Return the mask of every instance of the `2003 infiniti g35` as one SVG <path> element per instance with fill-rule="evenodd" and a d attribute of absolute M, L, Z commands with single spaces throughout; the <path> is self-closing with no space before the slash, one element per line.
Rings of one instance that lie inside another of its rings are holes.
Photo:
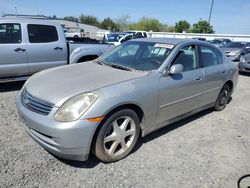
<path fill-rule="evenodd" d="M 139 137 L 144 136 L 155 130 L 205 109 L 213 107 L 217 111 L 223 110 L 226 106 L 229 98 L 236 86 L 238 78 L 238 68 L 226 58 L 220 50 L 207 43 L 196 40 L 164 39 L 154 39 L 139 39 L 126 42 L 110 51 L 94 61 L 81 64 L 55 68 L 38 73 L 30 78 L 25 84 L 16 99 L 17 108 L 20 115 L 27 125 L 27 131 L 32 138 L 51 153 L 62 158 L 77 160 L 87 160 L 90 150 L 103 162 L 113 162 L 121 159 L 128 155 L 134 147 Z"/>

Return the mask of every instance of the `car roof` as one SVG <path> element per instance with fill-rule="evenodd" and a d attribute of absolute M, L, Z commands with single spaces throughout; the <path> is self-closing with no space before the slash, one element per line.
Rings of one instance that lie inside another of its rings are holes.
<path fill-rule="evenodd" d="M 51 20 L 38 19 L 34 19 L 20 18 L 16 17 L 18 18 L 9 18 L 1 17 L 0 20 L 2 22 L 8 23 L 9 22 L 14 23 L 16 22 L 21 23 L 36 24 L 44 24 L 55 25 L 59 26 L 62 25 Z"/>
<path fill-rule="evenodd" d="M 187 39 L 171 38 L 141 38 L 137 39 L 130 40 L 132 41 L 136 41 L 149 42 L 160 43 L 164 43 L 168 44 L 177 45 L 182 43 L 186 43 L 190 42 L 204 44 L 208 44 L 207 42 L 201 41 L 194 39 Z"/>

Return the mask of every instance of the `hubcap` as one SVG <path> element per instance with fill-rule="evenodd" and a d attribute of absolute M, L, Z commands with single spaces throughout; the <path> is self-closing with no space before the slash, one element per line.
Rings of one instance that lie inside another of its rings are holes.
<path fill-rule="evenodd" d="M 227 101 L 228 95 L 228 91 L 225 89 L 224 89 L 221 95 L 219 104 L 221 105 L 219 106 L 223 106 Z"/>
<path fill-rule="evenodd" d="M 113 121 L 110 127 L 106 132 L 104 139 L 104 148 L 106 153 L 111 156 L 116 156 L 120 155 L 129 149 L 133 141 L 135 136 L 136 129 L 135 123 L 133 119 L 127 116 L 123 116 L 125 117 L 120 117 Z"/>

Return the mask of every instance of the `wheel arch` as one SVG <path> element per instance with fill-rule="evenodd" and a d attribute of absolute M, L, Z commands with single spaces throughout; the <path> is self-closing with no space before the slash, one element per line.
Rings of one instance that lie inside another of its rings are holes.
<path fill-rule="evenodd" d="M 228 84 L 230 88 L 230 92 L 231 94 L 234 88 L 234 85 L 232 80 L 228 80 L 228 82 L 227 80 L 223 86 L 227 84 Z"/>
<path fill-rule="evenodd" d="M 100 130 L 102 125 L 104 124 L 108 117 L 109 117 L 114 113 L 121 110 L 125 109 L 129 109 L 134 111 L 137 114 L 140 121 L 140 134 L 142 133 L 143 129 L 144 125 L 143 127 L 144 112 L 141 107 L 137 104 L 133 103 L 124 103 L 126 104 L 121 104 L 114 107 L 108 110 L 105 114 L 106 114 L 104 120 L 102 120 L 96 129 L 92 138 L 91 144 L 90 148 L 93 153 L 93 147 L 96 141 L 97 137 L 98 134 Z"/>

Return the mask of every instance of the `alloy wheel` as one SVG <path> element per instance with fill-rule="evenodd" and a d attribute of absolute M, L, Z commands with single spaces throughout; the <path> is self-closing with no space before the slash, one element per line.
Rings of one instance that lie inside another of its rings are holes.
<path fill-rule="evenodd" d="M 114 156 L 114 157 L 122 154 L 127 151 L 130 147 L 135 137 L 136 131 L 136 127 L 135 123 L 133 119 L 127 116 L 123 116 L 116 119 L 112 122 L 110 128 L 106 131 L 103 144 L 104 144 L 104 149 L 106 153 L 110 156 Z"/>

